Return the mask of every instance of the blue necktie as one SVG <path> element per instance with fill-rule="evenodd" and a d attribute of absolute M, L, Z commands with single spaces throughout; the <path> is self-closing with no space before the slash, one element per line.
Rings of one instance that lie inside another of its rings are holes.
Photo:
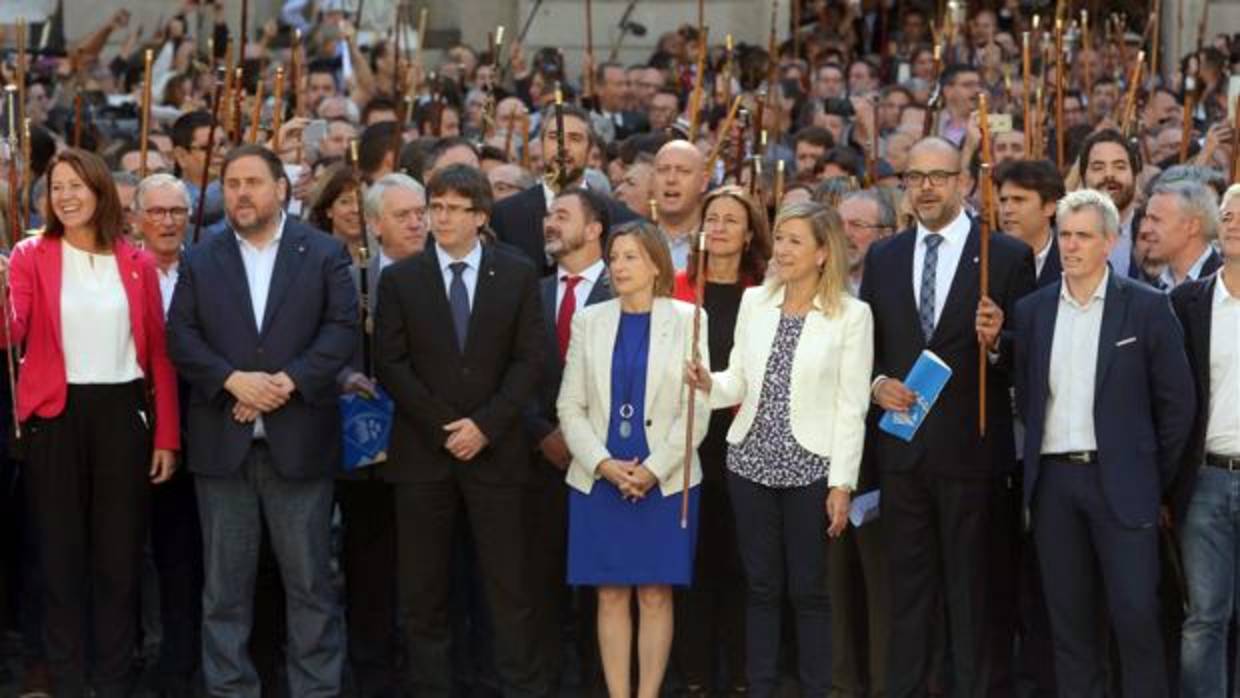
<path fill-rule="evenodd" d="M 463 280 L 463 273 L 468 266 L 467 263 L 458 261 L 449 265 L 453 275 L 449 290 L 449 301 L 459 349 L 463 353 L 465 349 L 467 335 L 470 316 L 470 306 L 467 289 Z"/>
<path fill-rule="evenodd" d="M 935 328 L 936 288 L 936 282 L 938 246 L 944 241 L 941 234 L 930 234 L 923 239 L 926 248 L 923 265 L 919 295 L 919 318 L 925 341 L 929 342 Z"/>

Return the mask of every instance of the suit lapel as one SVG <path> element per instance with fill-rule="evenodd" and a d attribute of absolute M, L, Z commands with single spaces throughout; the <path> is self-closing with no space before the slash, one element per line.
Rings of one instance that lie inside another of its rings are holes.
<path fill-rule="evenodd" d="M 593 328 L 593 340 L 591 349 L 600 362 L 593 372 L 597 383 L 596 387 L 601 397 L 601 403 L 610 411 L 611 399 L 611 383 L 612 365 L 621 312 L 619 302 L 612 302 L 601 308 L 597 316 L 598 327 Z"/>
<path fill-rule="evenodd" d="M 1115 352 L 1115 346 L 1121 332 L 1129 300 L 1126 286 L 1112 273 L 1108 279 L 1107 297 L 1104 302 L 1102 322 L 1099 337 L 1098 360 L 1095 381 L 1095 395 L 1100 392 L 1108 369 Z"/>
<path fill-rule="evenodd" d="M 916 243 L 916 229 L 913 228 L 891 242 L 896 272 L 891 280 L 895 288 L 896 296 L 900 301 L 901 306 L 907 310 L 907 317 L 905 321 L 910 327 L 917 328 L 914 333 L 924 342 L 920 328 L 918 309 L 919 298 L 912 284 L 914 259 L 914 251 Z"/>
<path fill-rule="evenodd" d="M 646 386 L 644 400 L 644 413 L 648 420 L 656 397 L 655 393 L 659 383 L 658 376 L 667 361 L 683 362 L 684 352 L 677 353 L 672 341 L 675 328 L 675 312 L 669 301 L 657 298 L 653 301 L 650 323 L 650 337 L 646 367 Z"/>
<path fill-rule="evenodd" d="M 495 305 L 493 294 L 497 292 L 498 279 L 492 251 L 487 245 L 482 245 L 482 252 L 477 273 L 473 302 L 471 306 L 470 317 L 465 345 L 465 354 L 471 349 L 471 339 L 477 336 L 482 314 Z"/>
<path fill-rule="evenodd" d="M 593 286 L 589 295 L 586 301 L 587 306 L 606 301 L 614 297 L 607 271 L 604 269 Z"/>
<path fill-rule="evenodd" d="M 947 295 L 939 321 L 936 325 L 932 340 L 939 336 L 945 326 L 959 318 L 968 319 L 971 328 L 975 314 L 967 305 L 968 301 L 974 298 L 980 289 L 980 269 L 979 262 L 980 232 L 974 224 L 968 234 Z"/>
<path fill-rule="evenodd" d="M 306 249 L 304 242 L 304 232 L 296 226 L 286 224 L 278 249 L 261 327 L 261 332 L 265 334 L 286 296 L 304 261 Z"/>
<path fill-rule="evenodd" d="M 233 295 L 241 316 L 248 320 L 247 326 L 251 328 L 256 336 L 258 335 L 258 326 L 255 320 L 251 295 L 243 262 L 240 255 L 239 244 L 234 234 L 229 230 L 213 238 L 213 253 L 225 281 L 224 285 Z"/>
<path fill-rule="evenodd" d="M 1189 331 L 1198 336 L 1191 343 L 1195 354 L 1194 358 L 1203 387 L 1208 386 L 1208 381 L 1210 362 L 1210 343 L 1211 339 L 1213 299 L 1219 275 L 1215 274 L 1195 296 L 1191 299 L 1192 307 L 1190 311 L 1190 326 Z M 1198 396 L 1199 400 L 1206 400 L 1209 396 Z"/>
<path fill-rule="evenodd" d="M 1041 272 L 1038 277 L 1037 282 L 1038 288 L 1043 287 L 1059 280 L 1061 276 L 1062 270 L 1055 231 L 1052 228 L 1052 233 L 1051 246 Z"/>
<path fill-rule="evenodd" d="M 441 341 L 449 351 L 460 354 L 447 296 L 447 292 L 434 244 L 428 244 L 415 260 L 425 267 L 421 270 L 425 280 L 425 287 L 417 289 L 418 293 L 417 306 L 415 316 L 424 314 L 427 318 L 426 326 L 434 329 L 433 335 Z"/>
<path fill-rule="evenodd" d="M 1030 386 L 1039 391 L 1039 404 L 1045 405 L 1049 394 L 1049 384 L 1050 366 L 1059 299 L 1062 288 L 1061 281 L 1054 284 L 1055 292 L 1044 300 L 1036 315 L 1036 328 L 1035 335 L 1037 342 L 1035 349 L 1037 353 L 1035 365 L 1039 368 L 1040 373 L 1036 377 L 1036 383 Z"/>

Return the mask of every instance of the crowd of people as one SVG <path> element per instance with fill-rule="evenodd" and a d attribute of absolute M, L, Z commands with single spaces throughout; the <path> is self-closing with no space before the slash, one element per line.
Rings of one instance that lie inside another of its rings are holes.
<path fill-rule="evenodd" d="M 919 2 L 804 0 L 766 47 L 737 43 L 710 16 L 660 35 L 649 59 L 628 65 L 586 57 L 581 75 L 570 75 L 561 51 L 506 43 L 411 50 L 412 10 L 402 3 L 391 26 L 368 26 L 344 3 L 287 1 L 278 16 L 231 25 L 220 3 L 187 1 L 149 36 L 122 9 L 80 40 L 47 40 L 60 30 L 9 26 L 0 81 L 10 85 L 0 120 L 4 375 L 0 411 L 12 426 L 0 467 L 0 624 L 22 671 L 11 679 L 21 696 L 640 696 L 1023 696 L 1225 697 L 1234 689 L 1240 447 L 1240 96 L 1228 90 L 1240 43 L 1225 33 L 1159 51 L 1146 16 L 1076 14 L 1017 0 L 932 7 Z M 358 463 L 349 445 L 379 435 L 383 453 Z M 360 399 L 380 416 L 358 426 L 341 406 Z"/>

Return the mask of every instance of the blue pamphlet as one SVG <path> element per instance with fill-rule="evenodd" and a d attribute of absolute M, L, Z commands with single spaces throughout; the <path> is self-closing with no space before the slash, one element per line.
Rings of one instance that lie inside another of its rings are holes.
<path fill-rule="evenodd" d="M 343 467 L 346 472 L 386 461 L 394 414 L 394 402 L 381 388 L 376 387 L 376 396 L 370 397 L 354 394 L 346 394 L 339 398 L 342 423 L 343 453 Z"/>
<path fill-rule="evenodd" d="M 885 412 L 879 423 L 880 429 L 907 442 L 911 442 L 920 426 L 932 408 L 952 374 L 952 370 L 940 357 L 928 350 L 924 350 L 904 380 L 905 386 L 917 395 L 916 403 L 906 412 Z"/>
<path fill-rule="evenodd" d="M 878 518 L 880 511 L 880 490 L 873 490 L 855 497 L 852 501 L 849 516 L 850 521 L 855 528 Z"/>

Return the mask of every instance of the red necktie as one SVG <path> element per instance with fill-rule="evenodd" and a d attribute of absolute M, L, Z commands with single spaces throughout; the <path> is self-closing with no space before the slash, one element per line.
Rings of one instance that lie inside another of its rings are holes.
<path fill-rule="evenodd" d="M 562 362 L 566 357 L 571 335 L 571 322 L 577 305 L 575 293 L 575 287 L 583 278 L 572 274 L 561 277 L 565 287 L 564 295 L 558 310 L 557 319 L 557 334 L 560 357 Z"/>

